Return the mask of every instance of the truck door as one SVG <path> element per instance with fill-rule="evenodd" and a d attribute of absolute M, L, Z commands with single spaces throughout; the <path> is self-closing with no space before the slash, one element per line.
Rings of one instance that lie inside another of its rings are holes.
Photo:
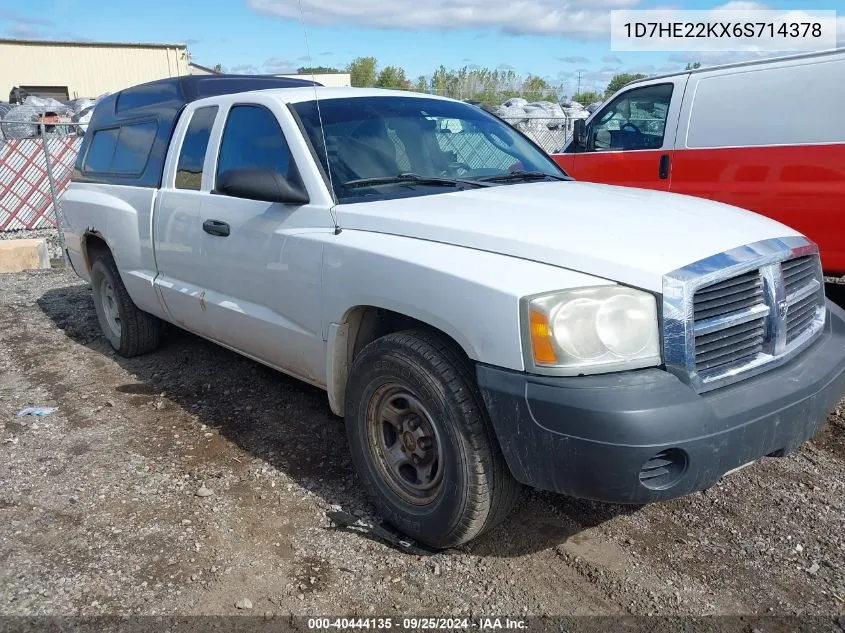
<path fill-rule="evenodd" d="M 194 227 L 197 257 L 202 270 L 203 304 L 209 325 L 210 338 L 310 382 L 325 384 L 325 357 L 320 307 L 323 240 L 334 232 L 328 208 L 317 204 L 285 204 L 248 199 L 220 193 L 214 187 L 224 173 L 231 169 L 250 168 L 270 169 L 289 182 L 299 179 L 305 165 L 298 166 L 286 139 L 298 133 L 294 120 L 277 100 L 256 98 L 257 103 L 238 102 L 233 100 L 225 113 L 225 124 L 211 139 L 216 151 L 209 158 L 210 193 L 205 193 Z"/>
<path fill-rule="evenodd" d="M 662 190 L 669 190 L 672 157 L 679 110 L 687 74 L 678 79 L 661 80 L 657 83 L 636 86 L 619 94 L 593 116 L 586 127 L 586 145 L 577 149 L 572 142 L 566 151 L 572 155 L 565 163 L 569 168 L 569 173 L 578 180 Z"/>
<path fill-rule="evenodd" d="M 170 166 L 164 176 L 155 211 L 153 237 L 157 274 L 155 285 L 170 317 L 175 324 L 200 334 L 208 335 L 210 325 L 200 302 L 203 290 L 204 273 L 197 242 L 196 227 L 199 222 L 205 161 L 210 137 L 219 108 L 215 105 L 186 111 L 184 115 L 188 125 L 181 124 L 175 132 L 173 142 L 168 154 L 168 166 L 176 162 L 175 170 Z"/>

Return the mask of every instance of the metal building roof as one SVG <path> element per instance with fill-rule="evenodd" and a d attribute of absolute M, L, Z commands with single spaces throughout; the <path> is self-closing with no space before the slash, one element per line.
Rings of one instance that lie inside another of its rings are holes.
<path fill-rule="evenodd" d="M 111 47 L 138 48 L 187 48 L 187 45 L 183 43 L 174 43 L 170 44 L 164 43 L 136 42 L 102 42 L 78 40 L 52 40 L 30 39 L 0 38 L 0 44 L 16 44 L 46 46 L 68 46 L 91 47 Z"/>

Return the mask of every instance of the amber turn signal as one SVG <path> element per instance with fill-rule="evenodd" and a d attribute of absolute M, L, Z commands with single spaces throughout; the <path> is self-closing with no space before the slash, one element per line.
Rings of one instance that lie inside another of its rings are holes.
<path fill-rule="evenodd" d="M 530 334 L 533 356 L 535 363 L 548 364 L 555 364 L 558 360 L 552 342 L 552 332 L 546 315 L 536 310 L 530 310 Z"/>

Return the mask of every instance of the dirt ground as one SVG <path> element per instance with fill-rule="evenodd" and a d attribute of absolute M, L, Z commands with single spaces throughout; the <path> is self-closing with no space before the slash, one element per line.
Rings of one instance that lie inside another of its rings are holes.
<path fill-rule="evenodd" d="M 0 615 L 139 613 L 143 614 L 368 615 L 798 614 L 845 615 L 845 423 L 838 410 L 818 437 L 789 458 L 766 460 L 732 475 L 711 490 L 671 502 L 641 507 L 610 506 L 527 490 L 507 523 L 465 547 L 429 555 L 411 554 L 365 533 L 335 529 L 326 512 L 343 509 L 367 522 L 378 522 L 350 468 L 341 420 L 330 413 L 325 394 L 182 331 L 170 330 L 161 351 L 129 361 L 115 356 L 100 335 L 89 288 L 66 270 L 0 275 L 0 531 Z M 16 412 L 28 405 L 59 407 L 46 417 L 16 417 Z"/>

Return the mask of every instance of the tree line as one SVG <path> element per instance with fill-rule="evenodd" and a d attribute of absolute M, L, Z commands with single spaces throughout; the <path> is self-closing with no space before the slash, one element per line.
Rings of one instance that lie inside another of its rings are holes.
<path fill-rule="evenodd" d="M 603 93 L 591 90 L 585 90 L 568 96 L 562 84 L 555 85 L 536 75 L 521 76 L 511 69 L 490 69 L 464 66 L 458 69 L 448 69 L 442 65 L 429 76 L 421 75 L 414 81 L 410 80 L 402 67 L 393 65 L 380 68 L 376 57 L 357 57 L 344 69 L 325 66 L 299 67 L 298 74 L 328 74 L 346 72 L 350 74 L 351 85 L 355 87 L 374 87 L 414 91 L 495 105 L 514 97 L 520 97 L 530 101 L 558 101 L 569 99 L 585 105 L 601 102 L 629 83 L 648 76 L 641 73 L 618 73 L 612 77 Z M 686 71 L 701 67 L 700 61 L 686 64 Z M 218 63 L 214 67 L 215 72 L 223 72 L 222 66 Z"/>
<path fill-rule="evenodd" d="M 422 75 L 413 80 L 407 76 L 405 70 L 399 66 L 391 65 L 380 67 L 375 57 L 359 57 L 351 62 L 345 70 L 323 66 L 298 68 L 298 72 L 304 74 L 314 74 L 345 72 L 350 74 L 351 85 L 355 87 L 374 87 L 415 91 L 491 104 L 498 104 L 512 97 L 522 97 L 529 101 L 549 100 L 558 101 L 563 95 L 563 86 L 555 85 L 536 75 L 521 76 L 512 69 L 463 68 L 449 69 L 442 65 L 428 76 Z"/>
<path fill-rule="evenodd" d="M 421 75 L 414 81 L 407 77 L 404 69 L 400 66 L 390 65 L 380 68 L 376 57 L 358 57 L 344 69 L 323 66 L 300 67 L 297 72 L 301 74 L 326 74 L 344 72 L 350 73 L 351 85 L 355 87 L 374 87 L 415 91 L 490 104 L 499 104 L 513 97 L 520 97 L 530 101 L 550 101 L 555 102 L 568 98 L 585 105 L 602 101 L 629 83 L 648 76 L 640 73 L 619 73 L 612 77 L 603 93 L 585 90 L 570 96 L 566 95 L 562 84 L 555 85 L 541 77 L 530 74 L 523 76 L 510 69 L 469 68 L 449 69 L 442 65 L 429 76 Z M 687 70 L 698 68 L 701 64 L 697 62 L 686 66 Z"/>

